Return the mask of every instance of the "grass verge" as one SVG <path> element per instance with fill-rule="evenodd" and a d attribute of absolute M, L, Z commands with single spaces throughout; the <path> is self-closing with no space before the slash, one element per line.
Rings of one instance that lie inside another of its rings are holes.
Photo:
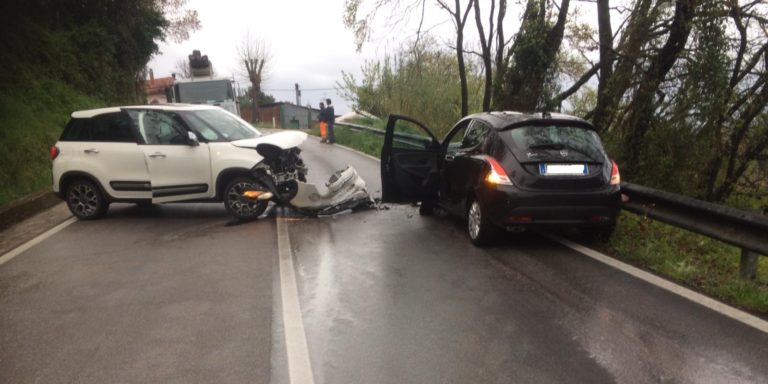
<path fill-rule="evenodd" d="M 40 191 L 51 187 L 51 165 L 48 148 L 55 143 L 73 111 L 99 106 L 103 106 L 103 102 L 95 98 L 79 93 L 62 81 L 39 76 L 32 78 L 14 92 L 0 94 L 0 180 L 0 205 L 7 203 L 34 192 Z"/>
<path fill-rule="evenodd" d="M 740 249 L 700 235 L 628 212 L 622 210 L 616 230 L 608 244 L 604 245 L 614 257 L 652 271 L 737 307 L 764 315 L 768 313 L 768 260 L 761 256 L 758 263 L 758 278 L 753 281 L 741 279 L 739 275 Z"/>
<path fill-rule="evenodd" d="M 379 158 L 380 156 L 384 138 L 381 136 L 365 132 L 360 132 L 346 127 L 334 126 L 334 132 L 337 143 L 352 148 L 372 156 Z M 320 136 L 319 128 L 315 127 L 310 130 L 309 133 L 316 136 Z"/>
<path fill-rule="evenodd" d="M 631 213 L 623 211 L 619 217 L 616 230 L 608 243 L 599 245 L 602 250 L 621 260 L 669 278 L 681 284 L 737 307 L 756 313 L 764 315 L 768 314 L 768 258 L 764 257 L 759 258 L 758 277 L 755 281 L 744 280 L 739 277 L 740 249 L 703 236 Z M 361 151 L 372 156 L 379 157 L 384 137 L 336 126 L 335 132 L 338 143 Z M 319 128 L 313 128 L 309 133 L 319 137 Z"/>

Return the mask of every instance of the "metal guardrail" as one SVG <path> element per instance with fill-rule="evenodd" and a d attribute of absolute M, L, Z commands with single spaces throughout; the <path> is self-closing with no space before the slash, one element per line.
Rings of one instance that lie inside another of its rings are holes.
<path fill-rule="evenodd" d="M 421 136 L 396 132 L 394 135 L 395 142 L 423 149 L 431 143 L 430 139 Z M 361 125 L 348 123 L 340 123 L 338 122 L 333 125 L 338 126 L 346 127 L 354 130 L 367 132 L 382 136 L 383 137 L 387 131 L 380 129 Z"/>
<path fill-rule="evenodd" d="M 755 278 L 757 273 L 757 262 L 759 254 L 768 255 L 768 218 L 758 214 L 738 209 L 711 203 L 639 185 L 624 182 L 620 185 L 622 193 L 630 199 L 623 204 L 623 209 L 635 213 L 736 246 L 742 249 L 740 268 L 741 276 L 747 278 Z"/>
<path fill-rule="evenodd" d="M 755 279 L 757 272 L 757 262 L 759 255 L 768 255 L 768 218 L 759 214 L 707 202 L 631 183 L 621 182 L 621 192 L 629 199 L 621 205 L 624 210 L 638 214 L 742 248 L 740 271 L 741 277 Z M 395 134 L 395 141 L 422 148 L 430 141 L 415 135 Z M 336 123 L 336 125 L 384 136 L 385 130 L 349 123 Z"/>

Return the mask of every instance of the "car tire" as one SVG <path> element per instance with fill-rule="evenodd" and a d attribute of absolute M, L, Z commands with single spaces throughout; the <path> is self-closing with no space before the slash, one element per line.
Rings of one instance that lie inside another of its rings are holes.
<path fill-rule="evenodd" d="M 608 224 L 596 226 L 592 226 L 584 227 L 580 228 L 580 232 L 584 240 L 588 243 L 603 243 L 607 242 L 610 238 L 615 229 L 615 223 L 611 223 L 613 224 Z"/>
<path fill-rule="evenodd" d="M 434 214 L 435 208 L 435 204 L 431 202 L 423 201 L 422 201 L 419 207 L 419 214 L 422 216 L 431 216 Z"/>
<path fill-rule="evenodd" d="M 485 246 L 491 244 L 498 236 L 499 232 L 499 228 L 492 224 L 488 219 L 483 210 L 482 205 L 478 200 L 472 199 L 469 203 L 469 208 L 467 212 L 467 228 L 469 237 L 472 243 L 477 246 Z"/>
<path fill-rule="evenodd" d="M 243 192 L 250 189 L 262 189 L 252 178 L 238 177 L 228 183 L 224 191 L 224 205 L 229 214 L 242 221 L 253 220 L 259 217 L 266 209 L 268 205 L 268 201 L 264 200 L 256 201 L 247 199 L 242 196 Z"/>
<path fill-rule="evenodd" d="M 96 219 L 102 216 L 107 212 L 109 204 L 104 195 L 94 182 L 84 179 L 79 179 L 72 182 L 67 186 L 66 193 L 66 203 L 72 214 L 80 219 L 87 220 Z"/>

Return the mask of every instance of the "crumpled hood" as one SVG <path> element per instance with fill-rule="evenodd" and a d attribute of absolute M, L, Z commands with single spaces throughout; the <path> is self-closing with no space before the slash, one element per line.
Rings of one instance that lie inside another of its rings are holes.
<path fill-rule="evenodd" d="M 259 144 L 265 143 L 274 145 L 284 149 L 296 147 L 302 144 L 308 137 L 307 133 L 298 131 L 282 131 L 255 138 L 232 141 L 231 144 L 239 147 L 248 148 L 255 148 Z"/>

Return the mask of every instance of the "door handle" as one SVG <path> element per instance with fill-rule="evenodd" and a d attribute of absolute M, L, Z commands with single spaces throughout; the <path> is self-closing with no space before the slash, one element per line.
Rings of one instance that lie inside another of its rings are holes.
<path fill-rule="evenodd" d="M 165 158 L 166 156 L 165 154 L 159 152 L 149 155 L 149 157 L 154 158 Z"/>
<path fill-rule="evenodd" d="M 94 148 L 84 149 L 84 153 L 91 154 L 97 154 L 100 152 Z"/>

